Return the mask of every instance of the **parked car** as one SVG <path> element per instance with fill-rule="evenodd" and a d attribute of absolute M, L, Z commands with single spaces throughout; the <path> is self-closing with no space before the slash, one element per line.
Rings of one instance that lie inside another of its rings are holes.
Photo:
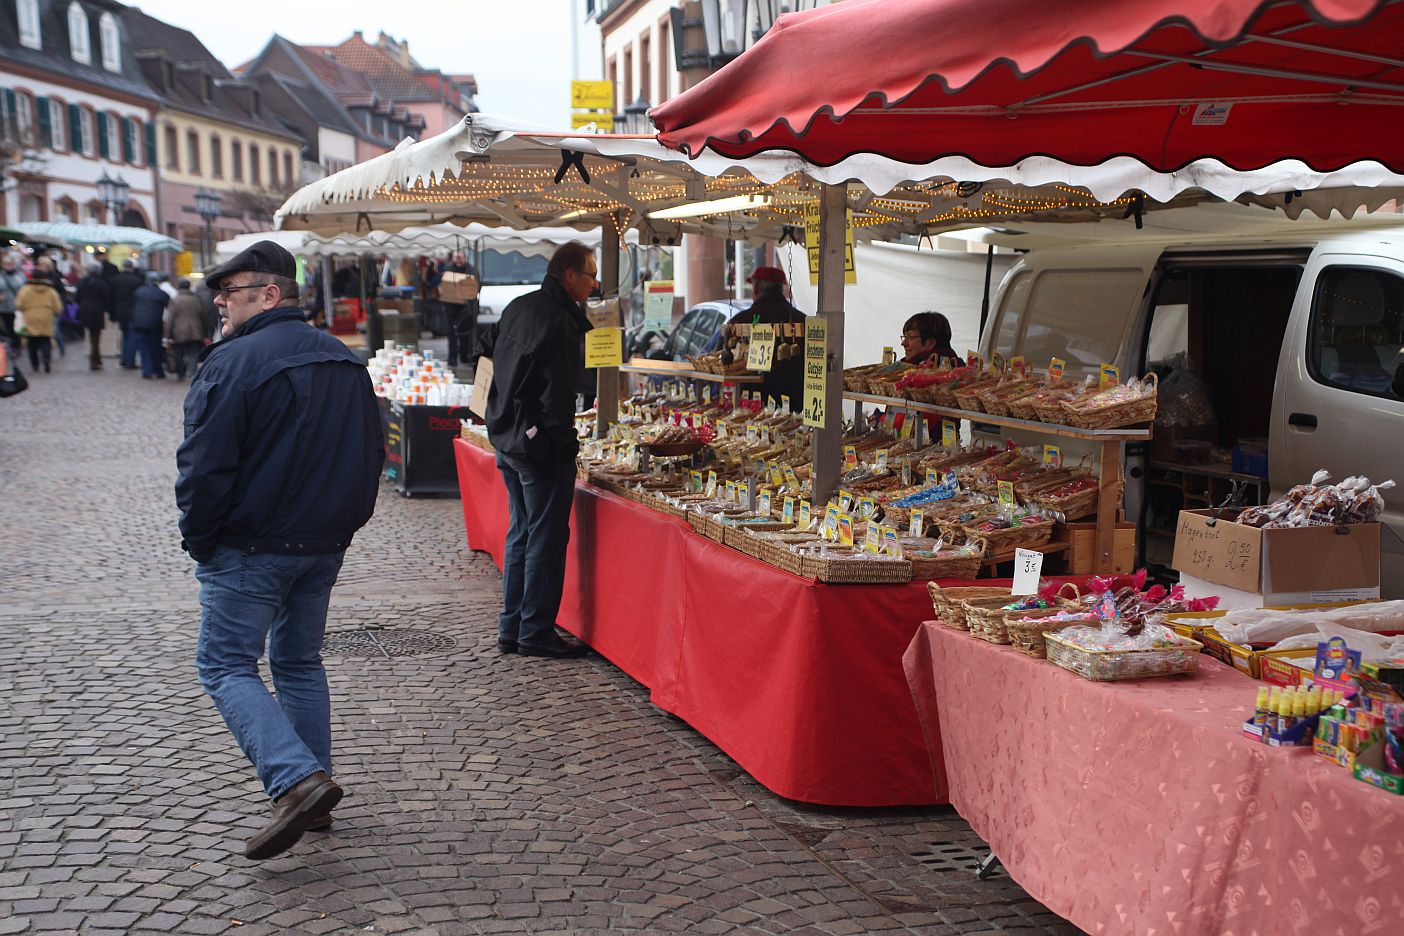
<path fill-rule="evenodd" d="M 632 327 L 626 334 L 628 355 L 660 360 L 684 361 L 703 352 L 718 334 L 721 328 L 733 315 L 750 307 L 751 299 L 705 301 L 690 308 L 672 330 L 645 330 L 640 326 Z"/>

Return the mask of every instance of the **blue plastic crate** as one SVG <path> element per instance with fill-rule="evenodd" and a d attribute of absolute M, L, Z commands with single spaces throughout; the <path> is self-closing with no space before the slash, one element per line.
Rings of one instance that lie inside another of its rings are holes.
<path fill-rule="evenodd" d="M 1250 449 L 1246 450 L 1241 447 L 1234 447 L 1232 454 L 1232 470 L 1239 473 L 1252 475 L 1260 477 L 1268 477 L 1268 460 L 1265 452 Z"/>

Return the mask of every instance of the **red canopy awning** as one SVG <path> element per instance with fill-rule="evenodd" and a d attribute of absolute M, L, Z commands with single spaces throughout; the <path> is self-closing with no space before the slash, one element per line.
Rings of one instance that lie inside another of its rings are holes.
<path fill-rule="evenodd" d="M 650 112 L 663 144 L 694 156 L 706 149 L 737 159 L 768 150 L 791 150 L 815 165 L 830 166 L 857 154 L 872 153 L 915 165 L 961 156 L 984 166 L 1010 166 L 1040 154 L 1083 167 L 1128 155 L 1157 171 L 1175 171 L 1206 157 L 1249 171 L 1291 158 L 1324 172 L 1371 159 L 1404 173 L 1404 4 L 1397 0 L 1089 0 L 1053 3 L 1046 0 L 851 0 L 781 18 L 755 46 L 695 87 Z"/>

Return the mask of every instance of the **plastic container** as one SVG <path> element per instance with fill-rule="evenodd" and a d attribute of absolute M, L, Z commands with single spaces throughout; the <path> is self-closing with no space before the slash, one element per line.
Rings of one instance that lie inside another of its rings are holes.
<path fill-rule="evenodd" d="M 1239 445 L 1233 449 L 1231 467 L 1234 472 L 1261 477 L 1268 477 L 1268 460 L 1266 451 L 1260 451 Z"/>

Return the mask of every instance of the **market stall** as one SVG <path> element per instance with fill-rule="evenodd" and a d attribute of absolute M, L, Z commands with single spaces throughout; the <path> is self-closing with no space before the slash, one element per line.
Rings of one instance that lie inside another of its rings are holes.
<path fill-rule="evenodd" d="M 1392 932 L 1404 916 L 1404 899 L 1393 874 L 1404 862 L 1404 800 L 1354 779 L 1348 771 L 1304 749 L 1274 748 L 1246 741 L 1241 728 L 1259 682 L 1205 656 L 1196 676 L 1122 682 L 1093 682 L 1037 659 L 929 621 L 921 626 L 903 660 L 933 756 L 933 770 L 947 779 L 949 800 L 1030 895 L 1091 934 L 1200 934 Z"/>
<path fill-rule="evenodd" d="M 902 649 L 931 605 L 923 585 L 828 585 L 782 571 L 701 536 L 684 522 L 583 482 L 577 485 L 564 597 L 558 622 L 648 688 L 652 702 L 698 729 L 769 790 L 803 802 L 853 806 L 914 805 L 944 801 L 944 792 L 927 767 L 926 750 L 899 664 Z M 500 567 L 508 520 L 506 493 L 490 452 L 460 439 L 455 446 L 469 547 L 488 552 Z"/>

